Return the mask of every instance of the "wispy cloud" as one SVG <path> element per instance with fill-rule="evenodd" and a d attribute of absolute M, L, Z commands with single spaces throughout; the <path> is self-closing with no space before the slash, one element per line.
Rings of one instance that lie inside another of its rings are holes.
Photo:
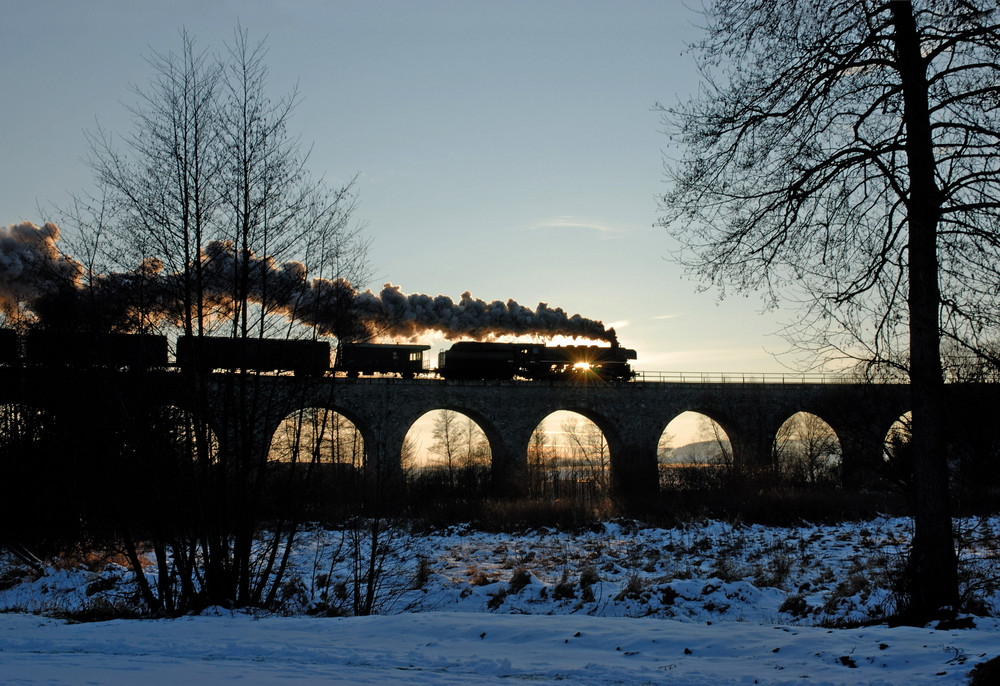
<path fill-rule="evenodd" d="M 524 230 L 559 230 L 596 232 L 610 237 L 627 232 L 629 227 L 605 222 L 591 218 L 566 215 L 562 215 L 538 221 L 526 226 Z"/>
<path fill-rule="evenodd" d="M 654 320 L 667 320 L 682 317 L 686 313 L 680 312 L 672 313 L 660 315 L 653 317 Z"/>

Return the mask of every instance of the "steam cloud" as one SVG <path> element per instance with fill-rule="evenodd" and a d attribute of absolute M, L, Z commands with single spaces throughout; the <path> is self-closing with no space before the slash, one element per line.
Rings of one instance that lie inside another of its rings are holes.
<path fill-rule="evenodd" d="M 65 287 L 75 287 L 83 271 L 80 264 L 61 254 L 55 244 L 59 239 L 59 229 L 54 223 L 46 223 L 41 229 L 28 221 L 6 227 L 0 226 L 0 311 L 9 316 L 17 312 L 20 303 L 31 303 L 42 297 L 53 294 Z"/>
<path fill-rule="evenodd" d="M 613 341 L 614 332 L 605 328 L 601 322 L 587 319 L 577 314 L 569 316 L 560 308 L 551 308 L 545 303 L 540 303 L 534 311 L 512 300 L 485 302 L 465 291 L 457 304 L 450 297 L 402 293 L 398 286 L 387 283 L 377 296 L 370 291 L 356 295 L 353 306 L 363 319 L 390 330 L 393 335 L 410 338 L 426 331 L 441 331 L 448 339 L 469 337 L 477 339 L 498 335 L 560 335 Z"/>
<path fill-rule="evenodd" d="M 504 335 L 565 336 L 616 342 L 615 332 L 599 322 L 540 303 L 534 310 L 513 300 L 485 302 L 465 291 L 457 303 L 446 295 L 404 294 L 398 286 L 387 283 L 377 295 L 371 291 L 358 292 L 346 279 L 309 279 L 304 264 L 294 261 L 278 264 L 270 259 L 249 255 L 247 298 L 293 321 L 317 327 L 320 332 L 348 340 L 362 340 L 375 336 L 412 339 L 422 334 L 438 332 L 450 339 L 481 339 Z M 55 244 L 59 237 L 58 228 L 50 223 L 40 229 L 26 222 L 0 231 L 0 305 L 6 313 L 24 302 L 44 319 L 55 319 L 78 307 L 66 301 L 84 296 L 79 281 L 83 270 L 77 262 L 60 254 Z M 183 275 L 165 272 L 161 261 L 153 257 L 132 271 L 98 276 L 87 291 L 88 302 L 105 319 L 114 320 L 119 328 L 126 328 L 139 309 L 147 319 L 181 320 Z M 233 296 L 242 261 L 230 242 L 215 241 L 207 245 L 200 258 L 207 307 L 215 315 L 229 314 L 235 305 Z"/>

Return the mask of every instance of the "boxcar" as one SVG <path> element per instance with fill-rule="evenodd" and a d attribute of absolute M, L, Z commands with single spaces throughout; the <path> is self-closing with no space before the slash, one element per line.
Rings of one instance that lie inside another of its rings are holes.
<path fill-rule="evenodd" d="M 97 367 L 140 370 L 167 366 L 167 342 L 164 336 L 148 334 L 98 333 L 52 330 L 33 330 L 25 336 L 24 362 L 31 365 L 48 366 Z"/>
<path fill-rule="evenodd" d="M 330 366 L 330 346 L 328 342 L 322 341 L 287 339 L 241 339 L 225 337 L 194 337 L 180 336 L 177 341 L 176 360 L 179 367 L 205 370 L 224 369 L 228 370 L 243 369 L 258 371 L 292 371 L 297 375 L 317 376 L 326 372 Z"/>

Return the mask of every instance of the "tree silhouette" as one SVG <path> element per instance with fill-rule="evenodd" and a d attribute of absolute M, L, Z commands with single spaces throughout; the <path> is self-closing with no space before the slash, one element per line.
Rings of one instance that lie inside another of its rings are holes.
<path fill-rule="evenodd" d="M 672 189 L 664 196 L 662 221 L 685 245 L 680 258 L 713 287 L 763 291 L 771 304 L 799 301 L 804 310 L 789 334 L 824 359 L 834 356 L 860 361 L 868 374 L 908 374 L 912 389 L 915 502 L 915 534 L 908 571 L 908 611 L 916 622 L 958 602 L 957 576 L 940 427 L 942 375 L 941 337 L 984 355 L 980 342 L 994 338 L 998 322 L 1000 165 L 996 152 L 1000 134 L 1000 16 L 994 0 L 717 0 L 706 5 L 706 36 L 694 46 L 706 84 L 689 102 L 662 109 L 667 130 L 684 149 L 683 159 L 665 165 Z"/>
<path fill-rule="evenodd" d="M 233 363 L 218 381 L 195 363 L 184 369 L 184 411 L 130 418 L 136 434 L 122 449 L 124 462 L 131 455 L 155 454 L 149 471 L 163 496 L 153 516 L 140 520 L 133 509 L 122 513 L 120 520 L 145 523 L 125 540 L 137 577 L 143 575 L 138 547 L 151 544 L 161 568 L 159 589 L 144 587 L 144 598 L 151 611 L 172 614 L 211 605 L 270 606 L 281 591 L 284 571 L 303 511 L 301 507 L 267 509 L 281 487 L 289 493 L 284 502 L 299 505 L 303 486 L 322 461 L 325 413 L 316 441 L 296 440 L 283 460 L 269 461 L 267 447 L 259 445 L 257 420 L 272 401 L 259 382 L 260 369 L 247 362 L 258 338 L 317 336 L 316 328 L 295 327 L 284 283 L 269 265 L 301 262 L 297 277 L 364 278 L 367 244 L 353 220 L 354 182 L 333 189 L 307 172 L 308 153 L 289 129 L 299 93 L 274 98 L 270 95 L 265 44 L 251 41 L 248 32 L 239 26 L 219 57 L 198 49 L 193 37 L 182 31 L 180 51 L 151 54 L 149 82 L 135 88 L 131 130 L 117 138 L 102 130 L 89 134 L 90 158 L 100 196 L 77 198 L 67 217 L 78 230 L 77 246 L 84 257 L 83 295 L 110 292 L 124 296 L 118 309 L 127 315 L 110 328 L 196 337 L 191 356 L 197 357 L 207 334 L 226 334 Z M 317 423 L 315 414 L 302 413 L 295 420 L 310 432 Z M 214 439 L 208 416 L 216 416 L 220 440 Z M 212 383 L 224 389 L 217 398 L 208 393 Z M 182 508 L 190 517 L 174 517 Z"/>

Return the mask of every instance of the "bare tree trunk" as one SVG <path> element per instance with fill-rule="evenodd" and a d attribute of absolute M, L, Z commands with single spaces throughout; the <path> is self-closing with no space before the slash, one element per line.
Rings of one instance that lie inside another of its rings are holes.
<path fill-rule="evenodd" d="M 942 195 L 935 182 L 935 164 L 930 124 L 926 68 L 917 35 L 912 3 L 908 0 L 896 0 L 891 5 L 896 34 L 897 57 L 903 88 L 905 139 L 910 185 L 907 203 L 909 230 L 908 244 L 910 371 L 912 402 L 912 437 L 914 456 L 914 509 L 915 533 L 908 568 L 910 605 L 907 611 L 917 619 L 929 617 L 944 607 L 954 608 L 958 601 L 957 565 L 949 503 L 947 465 L 941 435 L 941 401 L 943 382 L 940 354 L 939 323 L 940 292 L 938 283 L 937 226 L 940 215 Z"/>

